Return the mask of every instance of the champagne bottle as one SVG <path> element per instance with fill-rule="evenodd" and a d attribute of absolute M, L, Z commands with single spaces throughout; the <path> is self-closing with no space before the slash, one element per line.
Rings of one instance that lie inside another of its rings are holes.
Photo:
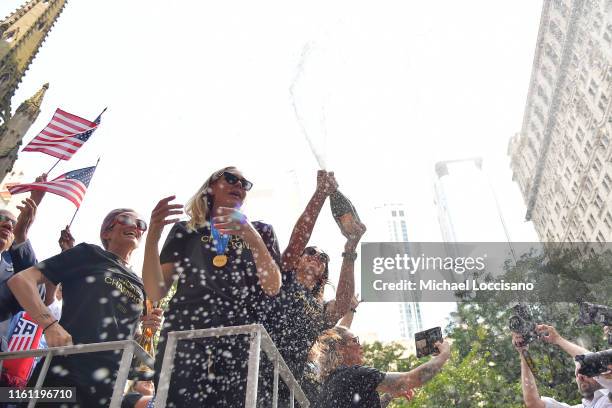
<path fill-rule="evenodd" d="M 360 222 L 360 219 L 354 207 L 348 198 L 339 191 L 337 190 L 330 195 L 330 205 L 332 214 L 340 229 L 345 233 L 350 233 L 355 222 Z"/>
<path fill-rule="evenodd" d="M 144 350 L 146 352 L 153 358 L 155 357 L 155 348 L 154 341 L 155 331 L 151 328 L 144 328 L 140 337 L 138 343 Z M 151 373 L 154 371 L 145 364 L 141 363 L 137 370 L 138 372 L 145 373 Z M 154 306 L 153 302 L 148 299 L 145 302 L 145 310 L 146 314 L 150 314 Z"/>

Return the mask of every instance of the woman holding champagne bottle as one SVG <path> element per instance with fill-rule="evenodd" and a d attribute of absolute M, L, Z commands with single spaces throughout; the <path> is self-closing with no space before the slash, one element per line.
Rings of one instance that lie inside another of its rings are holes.
<path fill-rule="evenodd" d="M 282 256 L 283 283 L 278 297 L 269 299 L 265 309 L 261 311 L 261 319 L 287 364 L 298 381 L 300 381 L 307 361 L 309 351 L 319 335 L 336 324 L 350 309 L 354 293 L 354 263 L 357 257 L 356 248 L 366 228 L 359 220 L 354 209 L 348 200 L 336 190 L 338 186 L 333 173 L 322 170 L 317 173 L 317 187 L 310 201 L 295 225 L 288 245 Z M 332 211 L 342 233 L 347 238 L 342 255 L 343 259 L 335 298 L 326 303 L 323 298 L 324 287 L 329 277 L 329 256 L 316 247 L 307 245 L 322 207 L 328 196 L 332 196 Z M 270 374 L 263 377 L 263 399 L 269 401 L 271 392 Z M 281 406 L 288 404 L 288 393 L 285 387 L 281 387 Z"/>

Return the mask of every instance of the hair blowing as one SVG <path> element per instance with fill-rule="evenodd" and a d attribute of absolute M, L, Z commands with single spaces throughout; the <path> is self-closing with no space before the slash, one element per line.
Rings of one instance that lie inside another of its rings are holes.
<path fill-rule="evenodd" d="M 189 216 L 189 220 L 187 223 L 187 228 L 192 231 L 205 226 L 208 217 L 213 205 L 213 199 L 211 185 L 221 177 L 225 171 L 236 170 L 238 169 L 232 165 L 221 169 L 211 174 L 210 176 L 192 197 L 187 201 L 185 208 L 185 213 Z"/>
<path fill-rule="evenodd" d="M 322 382 L 343 363 L 342 355 L 339 350 L 339 347 L 345 343 L 347 337 L 348 329 L 341 326 L 336 326 L 323 332 L 319 337 L 313 348 L 313 356 L 315 361 L 319 368 L 319 381 Z"/>

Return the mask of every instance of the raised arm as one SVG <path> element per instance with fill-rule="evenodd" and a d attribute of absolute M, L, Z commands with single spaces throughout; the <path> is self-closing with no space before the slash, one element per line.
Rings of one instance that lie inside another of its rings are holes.
<path fill-rule="evenodd" d="M 39 295 L 37 285 L 40 284 L 45 284 L 49 282 L 45 277 L 40 270 L 35 267 L 31 267 L 21 272 L 16 274 L 8 280 L 7 284 L 14 296 L 22 307 L 43 330 L 49 347 L 63 346 L 72 344 L 72 337 L 60 325 L 46 305 L 44 304 Z"/>
<path fill-rule="evenodd" d="M 571 342 L 560 335 L 553 326 L 547 325 L 537 325 L 536 328 L 536 332 L 542 335 L 543 340 L 549 343 L 558 345 L 560 347 L 573 358 L 577 355 L 585 354 L 590 352 L 590 351 L 578 345 Z"/>
<path fill-rule="evenodd" d="M 354 297 L 355 288 L 354 273 L 354 266 L 357 256 L 356 249 L 359 242 L 366 230 L 366 226 L 356 220 L 354 225 L 351 229 L 351 233 L 343 232 L 347 238 L 344 249 L 343 258 L 335 299 L 331 301 L 326 308 L 327 318 L 328 322 L 335 324 L 343 316 L 350 311 L 352 298 Z"/>
<path fill-rule="evenodd" d="M 283 253 L 281 259 L 281 267 L 283 271 L 289 271 L 295 269 L 298 259 L 302 254 L 309 240 L 320 212 L 327 197 L 337 189 L 338 185 L 334 177 L 334 173 L 319 170 L 317 174 L 317 185 L 314 193 L 307 205 L 304 211 L 298 219 L 294 227 L 287 247 Z"/>
<path fill-rule="evenodd" d="M 174 267 L 173 263 L 160 264 L 159 242 L 163 230 L 166 225 L 173 224 L 179 220 L 175 218 L 167 219 L 171 216 L 182 214 L 182 205 L 178 204 L 170 204 L 170 201 L 174 200 L 176 196 L 169 196 L 159 201 L 153 210 L 151 216 L 149 228 L 145 242 L 145 249 L 142 273 L 143 283 L 148 297 L 155 302 L 160 300 L 166 295 L 172 284 L 173 279 Z"/>
<path fill-rule="evenodd" d="M 423 385 L 434 377 L 442 368 L 450 356 L 450 344 L 446 341 L 436 343 L 440 353 L 429 361 L 410 371 L 405 373 L 389 372 L 377 388 L 377 391 L 390 394 L 393 396 L 404 394 L 415 388 Z"/>
<path fill-rule="evenodd" d="M 528 408 L 545 408 L 546 404 L 541 398 L 537 386 L 535 378 L 529 366 L 525 357 L 527 346 L 523 345 L 523 339 L 521 335 L 513 333 L 512 341 L 515 348 L 519 353 L 521 364 L 521 384 L 525 406 Z"/>
<path fill-rule="evenodd" d="M 359 305 L 360 301 L 357 296 L 353 296 L 350 307 L 349 311 L 345 314 L 343 316 L 339 322 L 338 321 L 338 325 L 343 327 L 350 328 L 352 324 L 356 310 L 357 306 Z"/>

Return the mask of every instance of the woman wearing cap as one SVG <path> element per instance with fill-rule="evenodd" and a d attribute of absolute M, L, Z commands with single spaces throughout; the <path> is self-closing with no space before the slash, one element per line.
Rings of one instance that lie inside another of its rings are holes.
<path fill-rule="evenodd" d="M 357 221 L 351 227 L 351 231 L 341 231 L 347 239 L 344 248 L 341 270 L 335 298 L 325 303 L 323 297 L 324 287 L 329 277 L 329 256 L 316 247 L 307 245 L 318 216 L 327 197 L 338 188 L 333 172 L 319 171 L 317 175 L 317 187 L 305 210 L 296 223 L 287 248 L 282 254 L 283 283 L 279 295 L 268 301 L 267 308 L 261 312 L 261 319 L 295 378 L 301 382 L 310 349 L 320 334 L 325 330 L 332 327 L 350 310 L 354 291 L 354 262 L 357 258 L 356 247 L 366 229 L 364 225 Z M 262 396 L 269 404 L 271 391 L 271 375 L 264 375 Z M 281 386 L 281 406 L 288 403 L 288 394 L 285 387 Z"/>
<path fill-rule="evenodd" d="M 156 361 L 156 387 L 158 382 L 165 346 L 165 335 L 171 331 L 188 330 L 241 325 L 255 323 L 257 305 L 277 294 L 281 283 L 279 267 L 280 253 L 272 226 L 259 222 L 250 222 L 240 209 L 252 185 L 235 167 L 226 167 L 212 174 L 185 206 L 189 221 L 181 222 L 171 218 L 181 213 L 179 204 L 170 204 L 174 196 L 162 200 L 152 212 L 150 229 L 146 240 L 143 270 L 143 279 L 147 293 L 153 301 L 162 299 L 176 279 L 177 285 L 176 293 L 170 302 L 160 339 Z M 187 406 L 244 406 L 246 384 L 248 335 L 178 341 L 167 399 L 167 407 Z M 164 226 L 175 222 L 160 253 L 158 243 Z"/>
<path fill-rule="evenodd" d="M 19 273 L 9 280 L 8 284 L 15 297 L 26 311 L 42 329 L 49 347 L 130 339 L 141 315 L 144 297 L 144 288 L 140 278 L 131 270 L 130 263 L 132 253 L 137 247 L 147 225 L 134 210 L 124 208 L 112 210 L 103 220 L 100 233 L 103 248 L 92 244 L 82 243 Z M 45 387 L 67 386 L 76 387 L 76 398 L 81 407 L 108 406 L 112 394 L 113 380 L 119 365 L 121 355 L 113 352 L 100 352 L 63 356 L 54 356 L 44 383 Z M 63 302 L 62 314 L 59 322 L 37 294 L 36 284 L 49 282 L 55 285 L 62 284 Z M 39 364 L 31 378 L 34 383 L 43 364 Z M 148 323 L 159 326 L 160 320 L 157 315 L 153 320 L 149 319 Z"/>

